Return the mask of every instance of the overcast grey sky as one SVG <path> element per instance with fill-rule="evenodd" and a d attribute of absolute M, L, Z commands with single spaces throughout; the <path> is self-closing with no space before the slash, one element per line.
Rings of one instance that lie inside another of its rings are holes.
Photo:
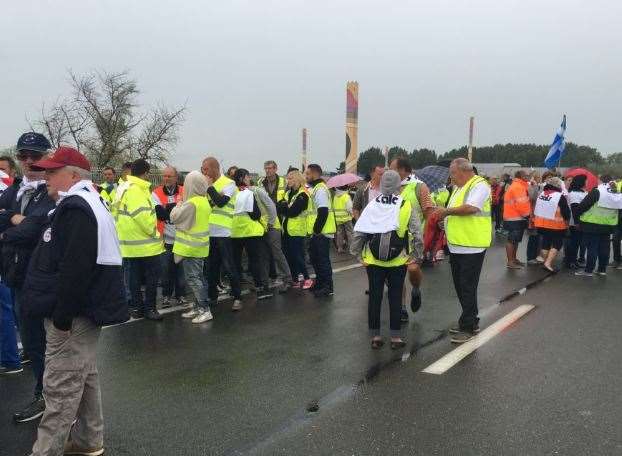
<path fill-rule="evenodd" d="M 188 104 L 188 112 L 172 162 L 186 169 L 197 168 L 201 158 L 211 153 L 223 159 L 224 165 L 235 164 L 258 170 L 265 159 L 273 158 L 283 167 L 300 161 L 301 127 L 310 130 L 311 161 L 333 170 L 344 157 L 345 90 L 346 80 L 359 80 L 359 151 L 374 145 L 399 145 L 409 148 L 429 147 L 441 152 L 466 144 L 468 116 L 476 115 L 476 145 L 512 142 L 550 143 L 564 113 L 568 114 L 568 141 L 596 146 L 603 153 L 622 151 L 620 127 L 622 100 L 622 0 L 534 0 L 306 1 L 227 0 L 223 1 L 99 0 L 22 0 L 3 3 L 0 18 L 0 145 L 12 144 L 26 127 L 25 115 L 35 119 L 43 101 L 49 102 L 68 93 L 67 68 L 79 73 L 95 69 L 130 70 L 142 89 L 141 104 L 148 106 L 160 100 L 168 104 Z"/>

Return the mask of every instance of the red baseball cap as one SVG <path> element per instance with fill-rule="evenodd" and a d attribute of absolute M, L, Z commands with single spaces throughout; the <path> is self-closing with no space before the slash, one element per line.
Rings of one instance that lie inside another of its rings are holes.
<path fill-rule="evenodd" d="M 91 167 L 90 163 L 85 156 L 73 147 L 65 146 L 61 146 L 50 156 L 34 163 L 31 167 L 34 170 L 58 169 L 67 166 L 75 166 L 85 170 L 90 171 Z"/>

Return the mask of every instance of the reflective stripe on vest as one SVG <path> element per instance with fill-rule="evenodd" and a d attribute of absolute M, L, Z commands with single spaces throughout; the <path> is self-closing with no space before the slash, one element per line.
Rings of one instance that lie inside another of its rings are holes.
<path fill-rule="evenodd" d="M 404 265 L 408 260 L 408 254 L 405 248 L 399 256 L 389 261 L 384 261 L 376 259 L 371 252 L 368 246 L 368 243 L 365 243 L 362 254 L 363 261 L 367 264 L 385 267 L 395 267 Z M 397 232 L 398 236 L 402 238 L 406 236 L 411 236 L 408 232 L 408 227 L 412 211 L 411 203 L 408 200 L 404 200 L 404 203 L 401 207 L 399 213 L 399 226 Z"/>
<path fill-rule="evenodd" d="M 352 220 L 352 216 L 347 210 L 347 203 L 351 200 L 350 195 L 346 192 L 342 194 L 333 196 L 333 210 L 335 218 L 336 224 L 339 225 L 345 223 Z"/>
<path fill-rule="evenodd" d="M 462 216 L 457 216 L 451 215 L 446 218 L 446 232 L 448 243 L 456 246 L 488 248 L 492 242 L 492 223 L 490 214 L 491 206 L 491 198 L 489 195 L 484 204 L 483 210 L 474 214 Z M 461 188 L 456 190 L 449 202 L 448 207 L 453 208 L 462 206 L 467 199 L 470 192 L 474 185 L 481 183 L 488 184 L 482 177 L 475 175 Z"/>
<path fill-rule="evenodd" d="M 248 212 L 240 212 L 242 213 L 234 214 L 231 232 L 231 238 L 243 238 L 263 236 L 266 231 L 260 221 L 251 219 Z"/>
<path fill-rule="evenodd" d="M 310 203 L 308 200 L 307 204 L 307 208 L 303 211 L 296 217 L 291 217 L 287 218 L 287 234 L 290 236 L 305 237 L 307 234 L 308 215 Z M 297 192 L 291 200 L 289 207 L 291 207 L 299 196 L 301 194 L 306 193 L 302 185 Z"/>
<path fill-rule="evenodd" d="M 606 208 L 598 206 L 598 203 L 595 203 L 591 208 L 580 216 L 580 221 L 586 223 L 598 224 L 599 225 L 614 226 L 618 224 L 618 210 Z"/>
<path fill-rule="evenodd" d="M 209 223 L 211 211 L 211 207 L 209 202 L 206 197 L 197 195 L 192 197 L 187 201 L 195 206 L 195 222 L 191 229 L 186 231 L 178 229 L 176 231 L 175 241 L 173 247 L 173 253 L 177 254 L 183 257 L 200 258 L 206 258 L 209 254 Z"/>
<path fill-rule="evenodd" d="M 164 251 L 163 242 L 156 229 L 156 219 L 155 210 L 148 182 L 133 176 L 128 176 L 129 187 L 120 195 L 115 216 L 116 225 L 122 256 L 128 258 L 148 257 L 158 255 Z M 145 227 L 149 227 L 149 234 L 145 234 Z"/>
<path fill-rule="evenodd" d="M 173 195 L 166 195 L 163 186 L 159 186 L 154 190 L 154 194 L 156 195 L 160 205 L 164 207 L 168 204 L 173 203 L 177 204 L 183 195 L 183 186 L 179 185 L 177 187 L 177 192 Z M 161 220 L 157 220 L 157 229 L 160 234 L 164 236 L 164 231 L 165 221 Z"/>
<path fill-rule="evenodd" d="M 324 224 L 321 234 L 334 234 L 336 231 L 336 226 L 334 214 L 332 210 L 332 205 L 330 195 L 328 188 L 324 182 L 319 182 L 311 189 L 311 193 L 309 196 L 309 200 L 307 224 L 307 234 L 313 234 L 314 225 L 317 218 L 317 208 L 315 205 L 315 201 L 314 197 L 319 188 L 323 188 L 327 192 L 328 210 L 328 216 Z"/>
<path fill-rule="evenodd" d="M 215 225 L 221 226 L 228 229 L 232 229 L 233 216 L 236 197 L 238 192 L 237 187 L 229 201 L 223 207 L 219 207 L 212 203 L 212 210 L 210 216 L 209 223 Z M 222 194 L 224 188 L 229 185 L 234 185 L 234 181 L 223 175 L 222 175 L 214 182 L 213 187 L 217 192 Z"/>

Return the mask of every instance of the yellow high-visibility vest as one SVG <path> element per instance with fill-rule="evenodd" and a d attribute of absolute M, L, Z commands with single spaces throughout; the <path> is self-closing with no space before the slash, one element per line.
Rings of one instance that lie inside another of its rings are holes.
<path fill-rule="evenodd" d="M 209 254 L 209 223 L 210 215 L 212 210 L 209 202 L 205 196 L 195 195 L 187 201 L 195 207 L 195 224 L 187 231 L 176 228 L 174 245 L 173 246 L 173 253 L 177 254 L 183 257 L 198 258 L 206 258 Z"/>
<path fill-rule="evenodd" d="M 315 204 L 314 196 L 320 188 L 324 188 L 328 195 L 327 202 L 328 200 L 328 216 L 322 230 L 321 234 L 334 234 L 336 231 L 336 227 L 335 218 L 332 209 L 330 194 L 328 188 L 324 182 L 318 182 L 311 190 L 309 197 L 309 202 L 307 226 L 307 230 L 308 234 L 313 234 L 313 229 L 317 216 L 317 208 Z"/>
<path fill-rule="evenodd" d="M 149 182 L 134 176 L 128 176 L 126 181 L 129 185 L 121 187 L 122 194 L 118 194 L 115 199 L 118 203 L 115 210 L 117 232 L 122 256 L 128 258 L 148 257 L 158 255 L 164 251 L 163 241 L 156 228 L 157 221 L 154 204 L 151 195 Z"/>
<path fill-rule="evenodd" d="M 225 206 L 219 207 L 213 203 L 209 223 L 215 225 L 221 226 L 228 229 L 232 228 L 233 217 L 236 197 L 238 192 L 237 188 Z M 222 193 L 223 189 L 230 184 L 234 185 L 234 181 L 223 175 L 222 175 L 214 182 L 213 186 L 218 193 Z"/>
<path fill-rule="evenodd" d="M 231 231 L 231 238 L 242 238 L 263 236 L 266 230 L 259 220 L 252 220 L 248 212 L 234 213 Z M 248 189 L 244 191 L 252 192 Z"/>
<path fill-rule="evenodd" d="M 289 236 L 304 237 L 307 235 L 308 211 L 310 203 L 308 200 L 306 209 L 297 216 L 295 217 L 287 217 L 287 233 Z M 301 194 L 306 193 L 306 192 L 303 186 L 301 186 L 291 200 L 289 206 L 291 207 L 299 196 Z"/>
<path fill-rule="evenodd" d="M 366 243 L 363 249 L 362 258 L 366 264 L 384 267 L 395 267 L 404 265 L 408 260 L 408 254 L 405 248 L 400 254 L 400 255 L 393 259 L 388 261 L 384 261 L 376 259 L 369 248 L 368 242 Z M 412 212 L 412 208 L 411 204 L 408 200 L 404 200 L 399 212 L 399 225 L 397 233 L 400 238 L 405 238 L 405 245 L 408 245 L 408 235 L 409 237 L 408 227 Z"/>
<path fill-rule="evenodd" d="M 342 194 L 333 196 L 333 210 L 336 224 L 340 225 L 352 220 L 352 216 L 346 209 L 348 204 L 351 200 L 350 195 L 346 192 Z"/>
<path fill-rule="evenodd" d="M 492 242 L 491 198 L 489 195 L 482 210 L 474 214 L 462 216 L 447 216 L 445 222 L 445 229 L 448 243 L 457 246 L 478 248 L 489 248 Z M 466 200 L 473 186 L 482 182 L 488 185 L 485 179 L 476 175 L 471 178 L 462 188 L 456 190 L 449 203 L 448 207 L 453 208 L 462 206 Z"/>

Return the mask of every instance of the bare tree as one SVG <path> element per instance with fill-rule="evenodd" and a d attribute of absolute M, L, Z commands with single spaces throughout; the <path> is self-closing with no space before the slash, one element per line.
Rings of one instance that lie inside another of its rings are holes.
<path fill-rule="evenodd" d="M 170 108 L 160 105 L 144 114 L 139 114 L 137 100 L 139 93 L 136 81 L 132 79 L 127 71 L 113 73 L 103 72 L 94 72 L 83 75 L 77 75 L 70 71 L 70 81 L 73 91 L 71 98 L 59 100 L 49 109 L 42 108 L 41 117 L 37 124 L 47 132 L 53 145 L 57 146 L 61 143 L 71 143 L 88 155 L 94 165 L 99 168 L 109 165 L 118 165 L 126 160 L 141 157 L 153 162 L 166 162 L 170 151 L 178 139 L 177 132 L 184 119 L 186 107 Z"/>
<path fill-rule="evenodd" d="M 58 99 L 48 110 L 43 103 L 41 110 L 41 117 L 36 123 L 47 135 L 53 147 L 58 147 L 62 144 L 69 144 L 74 146 L 79 150 L 83 148 L 83 136 L 89 126 L 89 118 L 81 111 L 77 105 L 69 100 L 64 100 Z M 34 127 L 29 121 L 30 126 L 34 131 Z"/>

